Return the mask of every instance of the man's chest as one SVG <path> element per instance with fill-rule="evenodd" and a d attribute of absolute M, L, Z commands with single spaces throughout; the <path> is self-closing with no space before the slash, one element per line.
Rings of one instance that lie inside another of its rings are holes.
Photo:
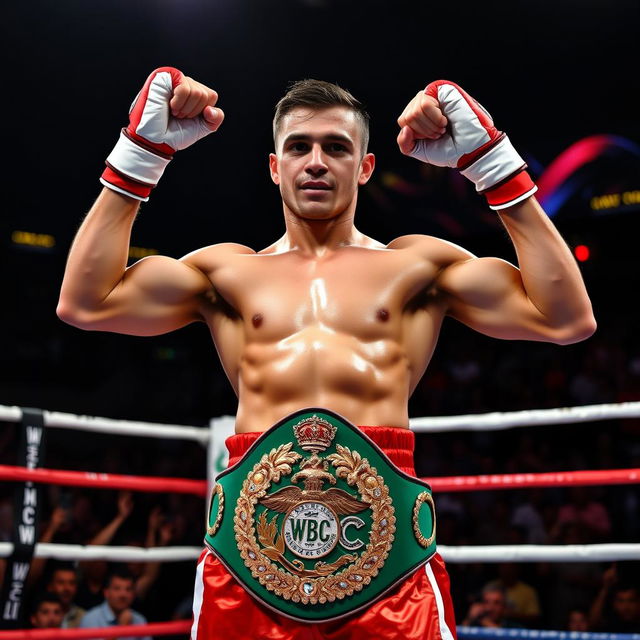
<path fill-rule="evenodd" d="M 246 324 L 267 334 L 272 330 L 291 334 L 310 326 L 347 333 L 378 332 L 383 326 L 392 327 L 397 323 L 408 306 L 421 298 L 433 283 L 435 269 L 427 263 L 418 263 L 397 252 L 356 250 L 327 260 L 305 260 L 289 255 L 244 256 L 216 272 L 212 280 L 217 294 L 232 307 Z"/>

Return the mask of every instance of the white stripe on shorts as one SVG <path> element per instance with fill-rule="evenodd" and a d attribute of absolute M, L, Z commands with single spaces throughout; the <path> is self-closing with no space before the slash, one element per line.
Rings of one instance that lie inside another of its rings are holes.
<path fill-rule="evenodd" d="M 425 568 L 426 574 L 433 590 L 436 601 L 436 605 L 437 609 L 442 640 L 454 640 L 454 636 L 447 624 L 445 618 L 445 609 L 441 593 L 432 569 L 430 563 L 426 563 Z"/>
<path fill-rule="evenodd" d="M 193 604 L 193 622 L 191 632 L 191 640 L 197 640 L 197 635 L 199 620 L 203 602 L 204 588 L 203 574 L 205 562 L 207 557 L 211 552 L 208 550 L 197 567 L 194 589 Z"/>

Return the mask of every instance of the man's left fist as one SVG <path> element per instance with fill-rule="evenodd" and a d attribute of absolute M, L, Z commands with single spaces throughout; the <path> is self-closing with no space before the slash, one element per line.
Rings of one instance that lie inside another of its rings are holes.
<path fill-rule="evenodd" d="M 431 164 L 456 168 L 476 185 L 476 190 L 484 195 L 492 209 L 497 210 L 511 206 L 531 196 L 538 189 L 526 171 L 527 165 L 515 150 L 505 134 L 497 130 L 489 113 L 457 84 L 443 79 L 430 84 L 409 103 L 398 120 L 401 130 L 397 140 L 402 153 Z"/>

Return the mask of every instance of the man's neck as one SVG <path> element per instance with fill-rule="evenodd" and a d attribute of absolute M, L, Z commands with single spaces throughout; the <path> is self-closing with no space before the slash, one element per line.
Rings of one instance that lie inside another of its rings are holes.
<path fill-rule="evenodd" d="M 284 251 L 299 251 L 306 255 L 320 257 L 346 246 L 363 245 L 368 244 L 365 236 L 355 228 L 353 215 L 350 211 L 328 220 L 311 220 L 302 218 L 285 210 L 285 219 L 286 233 L 277 243 L 278 249 Z"/>

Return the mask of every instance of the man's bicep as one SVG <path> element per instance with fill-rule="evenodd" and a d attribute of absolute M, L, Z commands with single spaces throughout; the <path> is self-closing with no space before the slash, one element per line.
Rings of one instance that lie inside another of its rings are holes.
<path fill-rule="evenodd" d="M 156 335 L 179 328 L 198 319 L 201 296 L 212 287 L 206 276 L 199 270 L 185 262 L 162 256 L 150 256 L 139 261 L 127 269 L 119 283 L 105 298 L 92 328 L 96 329 L 136 335 Z"/>
<path fill-rule="evenodd" d="M 444 270 L 438 279 L 438 289 L 443 293 L 448 304 L 447 314 L 481 333 L 497 338 L 512 339 L 544 340 L 552 337 L 544 316 L 535 306 L 526 294 L 519 271 L 514 265 L 497 258 L 473 258 L 450 265 Z"/>

